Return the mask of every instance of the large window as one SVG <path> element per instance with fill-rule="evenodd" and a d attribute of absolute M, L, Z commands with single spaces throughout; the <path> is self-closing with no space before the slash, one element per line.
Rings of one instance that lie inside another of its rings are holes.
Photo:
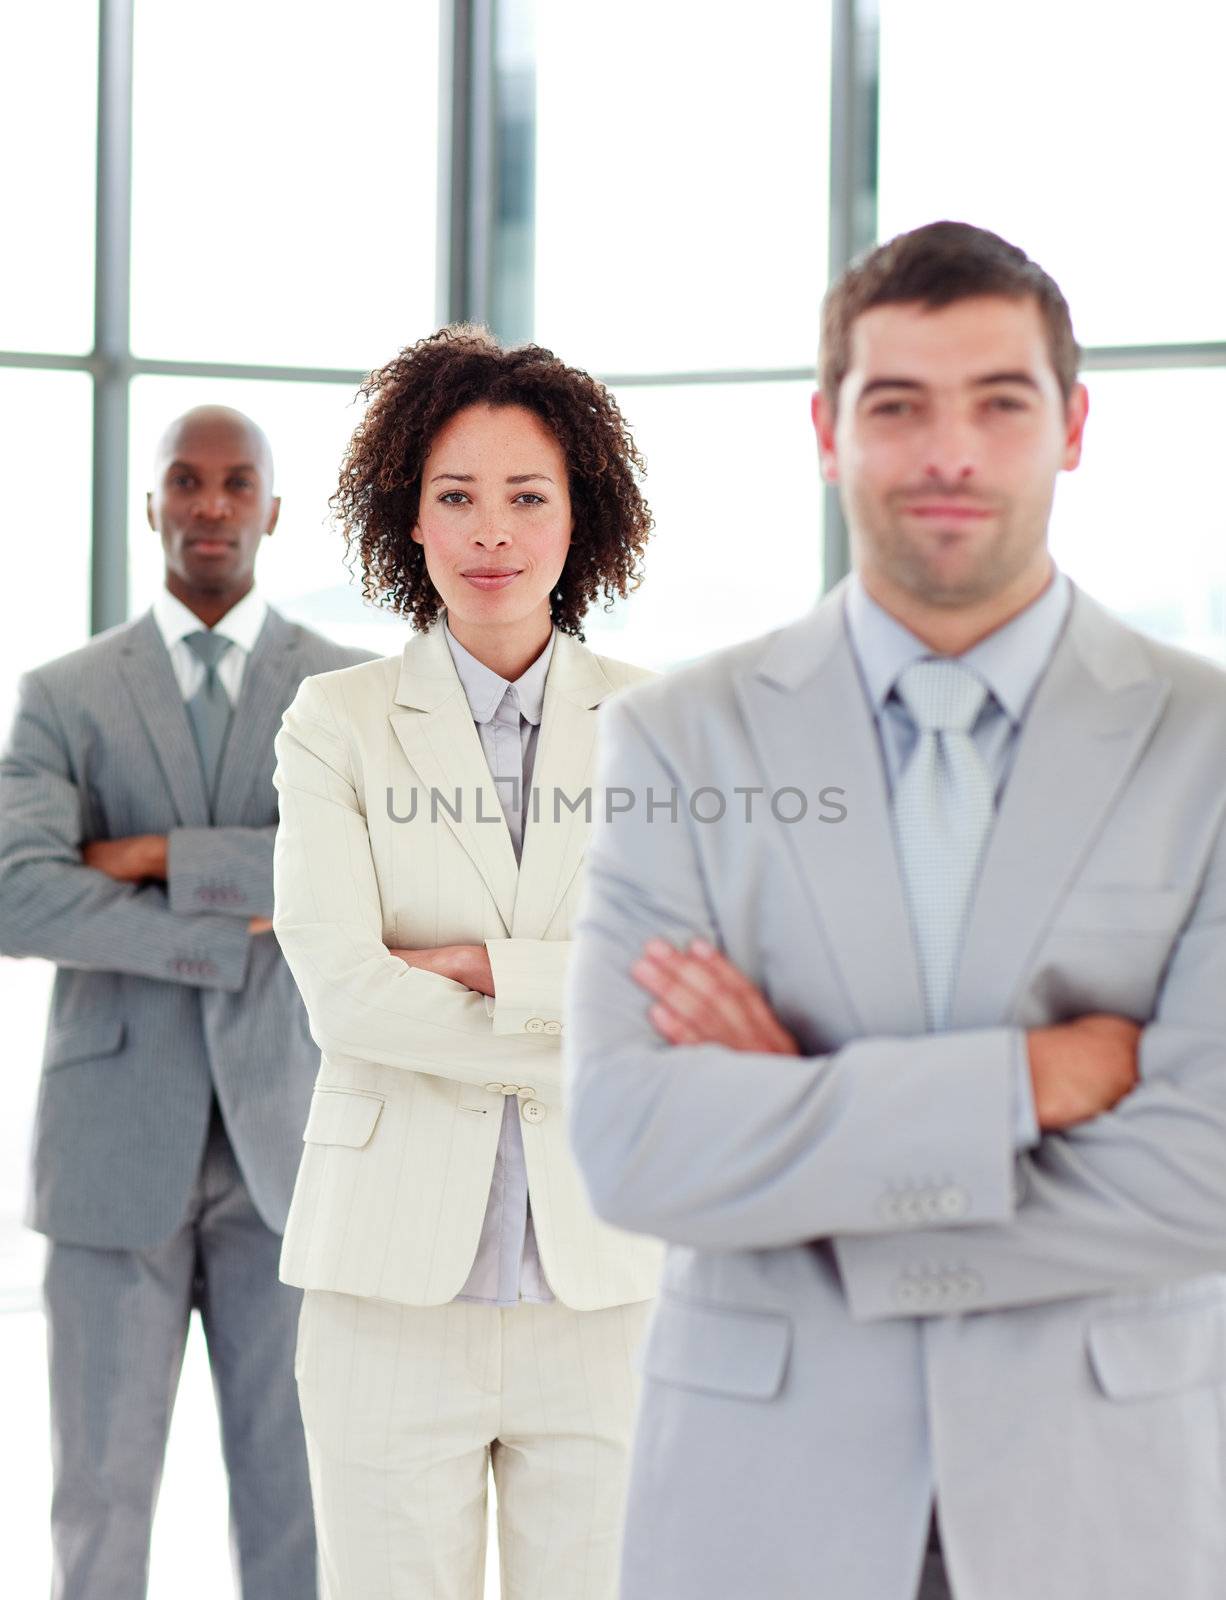
<path fill-rule="evenodd" d="M 807 407 L 827 268 L 831 7 L 816 0 L 763 0 L 751 8 L 725 1 L 701 9 L 630 0 L 612 10 L 536 0 L 535 336 L 565 358 L 609 378 L 647 461 L 646 492 L 656 520 L 641 588 L 609 616 L 595 611 L 586 632 L 597 649 L 663 667 L 774 627 L 810 605 L 822 586 L 822 505 Z"/>
<path fill-rule="evenodd" d="M 1108 26 L 1100 7 L 1034 0 L 1024 8 L 987 7 L 976 0 L 881 0 L 879 163 L 877 174 L 878 229 L 881 238 L 939 216 L 970 220 L 995 229 L 1026 249 L 1062 285 L 1085 356 L 1091 405 L 1082 465 L 1059 483 L 1052 526 L 1052 551 L 1072 577 L 1135 625 L 1183 646 L 1226 660 L 1226 515 L 1216 491 L 1218 443 L 1226 407 L 1226 304 L 1219 266 L 1226 251 L 1226 210 L 1216 202 L 1212 155 L 1221 145 L 1220 66 L 1226 55 L 1226 10 L 1193 0 L 1170 0 L 1160 9 L 1115 7 Z"/>
<path fill-rule="evenodd" d="M 318 368 L 369 368 L 433 327 L 436 311 L 439 7 L 430 0 L 348 0 L 344 6 L 213 0 L 206 7 L 138 0 L 135 22 L 132 197 L 132 347 L 140 357 Z"/>
<path fill-rule="evenodd" d="M 98 0 L 57 0 L 57 4 L 6 6 L 0 33 L 0 217 L 4 219 L 5 246 L 0 252 L 0 350 L 84 355 L 93 345 L 95 132 L 98 37 Z"/>

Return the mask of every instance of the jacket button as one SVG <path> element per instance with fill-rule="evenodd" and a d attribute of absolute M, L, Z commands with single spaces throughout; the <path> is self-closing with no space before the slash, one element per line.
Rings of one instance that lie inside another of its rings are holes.
<path fill-rule="evenodd" d="M 536 1017 L 527 1020 L 524 1025 L 525 1031 L 532 1033 L 540 1033 L 546 1028 L 543 1019 Z"/>
<path fill-rule="evenodd" d="M 489 1082 L 484 1086 L 487 1092 L 498 1094 L 504 1094 L 504 1085 L 500 1082 Z"/>
<path fill-rule="evenodd" d="M 522 1110 L 524 1120 L 534 1123 L 540 1123 L 546 1118 L 546 1108 L 540 1101 L 530 1100 L 523 1103 Z"/>
<path fill-rule="evenodd" d="M 938 1202 L 941 1214 L 949 1219 L 964 1216 L 968 1210 L 969 1198 L 964 1188 L 951 1185 L 939 1191 Z"/>
<path fill-rule="evenodd" d="M 560 1034 L 562 1030 L 562 1025 L 560 1021 L 554 1020 L 546 1020 L 544 1023 L 544 1032 L 553 1035 Z"/>

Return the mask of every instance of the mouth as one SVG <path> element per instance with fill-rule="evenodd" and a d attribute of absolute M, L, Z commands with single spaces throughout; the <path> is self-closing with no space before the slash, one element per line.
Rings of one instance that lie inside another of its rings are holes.
<path fill-rule="evenodd" d="M 235 548 L 235 541 L 226 540 L 218 538 L 201 537 L 188 540 L 186 544 L 186 548 L 197 553 L 205 555 L 215 555 L 222 554 Z"/>
<path fill-rule="evenodd" d="M 495 590 L 504 588 L 521 574 L 522 569 L 509 569 L 479 568 L 466 571 L 459 574 L 471 585 L 481 590 Z"/>
<path fill-rule="evenodd" d="M 923 519 L 933 520 L 970 522 L 988 517 L 993 514 L 990 508 L 961 501 L 919 501 L 904 505 L 904 511 L 909 515 Z"/>

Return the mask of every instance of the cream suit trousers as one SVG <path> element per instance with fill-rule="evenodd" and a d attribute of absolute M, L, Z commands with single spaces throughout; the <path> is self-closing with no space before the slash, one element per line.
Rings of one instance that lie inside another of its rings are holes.
<path fill-rule="evenodd" d="M 501 1307 L 465 1302 L 418 1307 L 327 1291 L 306 1291 L 301 1314 L 296 1364 L 320 1548 L 322 1600 L 483 1600 L 489 1466 L 497 1488 L 502 1600 L 615 1600 L 629 1443 L 640 1382 L 632 1364 L 652 1301 L 577 1312 L 559 1302 Z"/>

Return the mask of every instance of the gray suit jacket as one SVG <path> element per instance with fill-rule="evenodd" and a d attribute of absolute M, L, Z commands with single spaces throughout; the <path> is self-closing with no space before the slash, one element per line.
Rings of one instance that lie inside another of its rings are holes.
<path fill-rule="evenodd" d="M 947 1034 L 925 1035 L 917 962 L 894 849 L 879 747 L 835 592 L 798 623 L 621 696 L 602 716 L 603 781 L 633 790 L 640 803 L 594 830 L 572 969 L 569 1044 L 571 1138 L 597 1214 L 670 1243 L 648 1340 L 624 1553 L 624 1599 L 912 1600 L 934 1491 L 954 1593 L 974 1600 L 1220 1598 L 1226 1551 L 1226 679 L 1216 667 L 1135 634 L 1081 593 L 1032 705 L 981 872 Z M 1143 1019 L 1140 1084 L 1117 1108 L 1019 1154 L 1012 1144 L 1009 1062 L 1017 1031 L 1096 1010 Z M 646 1021 L 646 999 L 626 970 L 648 935 L 712 937 L 758 985 L 802 1047 L 798 1058 L 665 1045 Z M 693 822 L 684 797 L 710 783 L 729 797 L 723 821 Z M 777 821 L 770 794 L 793 785 L 809 798 L 803 821 Z M 680 791 L 679 825 L 641 800 Z M 737 786 L 758 791 L 750 822 Z M 824 787 L 846 791 L 834 806 L 817 801 Z"/>
<path fill-rule="evenodd" d="M 270 608 L 245 669 L 216 788 L 216 826 L 211 824 L 198 756 L 170 659 L 151 612 L 99 635 L 82 648 L 30 671 L 21 680 L 17 712 L 0 764 L 0 954 L 43 957 L 57 963 L 34 1138 L 30 1225 L 62 1242 L 142 1250 L 165 1240 L 181 1222 L 199 1166 L 214 1089 L 252 1198 L 271 1229 L 283 1229 L 319 1058 L 296 987 L 272 932 L 249 935 L 248 918 L 273 915 L 272 857 L 277 818 L 273 742 L 283 713 L 306 676 L 372 659 L 289 622 Z M 81 863 L 80 849 L 86 842 L 146 833 L 169 835 L 168 882 L 125 885 Z"/>

